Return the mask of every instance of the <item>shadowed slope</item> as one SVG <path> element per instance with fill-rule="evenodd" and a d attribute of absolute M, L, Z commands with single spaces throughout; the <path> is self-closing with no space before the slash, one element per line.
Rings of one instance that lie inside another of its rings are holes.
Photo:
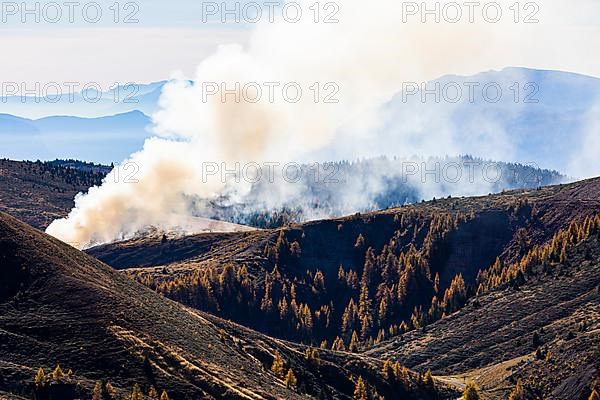
<path fill-rule="evenodd" d="M 137 382 L 146 393 L 150 385 L 168 391 L 172 399 L 224 398 L 239 399 L 285 398 L 291 399 L 303 396 L 330 398 L 351 398 L 357 376 L 363 374 L 370 390 L 386 393 L 389 398 L 414 396 L 402 390 L 395 389 L 380 376 L 381 363 L 368 358 L 324 352 L 320 365 L 305 359 L 303 347 L 275 340 L 249 330 L 192 310 L 166 299 L 96 260 L 0 212 L 0 391 L 30 395 L 33 389 L 33 378 L 39 366 L 48 371 L 59 362 L 65 371 L 73 369 L 78 392 L 87 399 L 96 381 L 110 382 L 124 395 Z M 290 367 L 297 378 L 297 388 L 289 388 L 270 369 L 276 352 L 281 354 L 287 371 Z M 419 394 L 418 385 L 412 385 L 415 398 L 429 398 L 426 392 Z"/>
<path fill-rule="evenodd" d="M 378 341 L 404 330 L 416 320 L 420 326 L 431 323 L 444 313 L 449 314 L 457 309 L 466 297 L 477 290 L 476 279 L 479 271 L 491 267 L 498 258 L 503 264 L 517 261 L 533 247 L 546 242 L 559 230 L 568 227 L 570 223 L 600 211 L 600 178 L 570 184 L 471 198 L 446 198 L 425 203 L 330 220 L 316 221 L 281 229 L 222 235 L 199 235 L 162 241 L 151 236 L 88 249 L 89 253 L 117 268 L 129 268 L 128 275 L 172 299 L 277 337 L 319 345 L 326 339 L 328 347 L 342 340 L 347 349 L 354 332 L 364 341 Z M 459 277 L 464 280 L 465 290 L 461 298 L 445 300 L 445 293 Z M 436 318 L 427 316 L 435 296 L 441 310 Z M 370 279 L 362 280 L 367 264 Z M 363 299 L 361 307 L 361 291 L 369 295 Z M 366 330 L 362 325 L 368 313 Z"/>

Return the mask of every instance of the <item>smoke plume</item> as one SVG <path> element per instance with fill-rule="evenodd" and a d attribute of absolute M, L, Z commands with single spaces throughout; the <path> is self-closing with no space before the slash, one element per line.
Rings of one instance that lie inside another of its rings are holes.
<path fill-rule="evenodd" d="M 243 198 L 252 188 L 248 182 L 223 179 L 222 174 L 206 175 L 206 163 L 252 163 L 304 161 L 319 157 L 347 157 L 368 156 L 354 146 L 358 143 L 378 142 L 384 148 L 388 137 L 373 135 L 374 131 L 382 131 L 378 110 L 400 90 L 405 82 L 424 82 L 449 73 L 470 74 L 506 65 L 508 59 L 526 65 L 529 56 L 539 50 L 539 44 L 528 42 L 519 47 L 522 36 L 536 33 L 536 27 L 514 24 L 509 16 L 494 24 L 484 21 L 478 13 L 473 23 L 465 15 L 459 23 L 421 21 L 420 14 L 403 20 L 403 3 L 396 0 L 382 0 L 372 3 L 356 0 L 346 0 L 339 4 L 338 23 L 316 23 L 309 10 L 314 1 L 299 0 L 305 15 L 297 24 L 278 18 L 274 23 L 263 21 L 254 27 L 248 46 L 231 45 L 221 47 L 213 56 L 201 61 L 192 80 L 176 79 L 164 89 L 160 102 L 160 110 L 153 116 L 155 137 L 147 141 L 142 149 L 112 171 L 102 185 L 75 198 L 76 205 L 67 218 L 55 221 L 46 232 L 81 248 L 129 236 L 149 225 L 162 227 L 177 226 L 191 215 L 203 214 L 203 200 L 215 199 L 227 193 Z M 443 155 L 460 148 L 449 139 L 437 140 L 436 131 L 427 137 L 411 139 L 429 144 L 417 149 Z M 301 99 L 292 102 L 283 98 L 282 89 L 289 82 L 302 89 Z M 249 89 L 237 99 L 235 94 L 222 95 L 222 88 L 235 91 L 238 84 Z M 289 192 L 303 192 L 287 184 L 275 198 L 290 197 Z M 402 155 L 411 156 L 408 145 L 395 151 Z M 272 99 L 265 83 L 276 83 Z M 360 194 L 369 197 L 380 185 L 378 180 L 373 191 Z M 218 94 L 206 95 L 214 87 L 220 88 Z M 506 12 L 512 2 L 501 2 Z M 130 167 L 136 169 L 130 178 L 126 179 Z M 315 97 L 315 83 L 319 89 L 319 97 Z M 337 147 L 344 149 L 343 155 L 336 151 Z"/>

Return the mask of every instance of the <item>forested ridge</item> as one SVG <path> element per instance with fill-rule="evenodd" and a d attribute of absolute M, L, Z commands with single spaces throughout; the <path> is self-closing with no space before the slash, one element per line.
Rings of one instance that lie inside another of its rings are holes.
<path fill-rule="evenodd" d="M 250 245 L 242 240 L 238 246 L 251 246 L 243 251 L 244 257 L 231 258 L 216 245 L 205 258 L 177 261 L 165 266 L 130 270 L 129 274 L 142 283 L 175 300 L 235 321 L 275 336 L 325 348 L 356 351 L 414 329 L 424 329 L 435 321 L 458 310 L 472 297 L 502 285 L 522 283 L 538 263 L 548 265 L 584 236 L 596 231 L 598 207 L 563 207 L 561 198 L 572 189 L 569 185 L 531 191 L 525 195 L 515 192 L 472 199 L 446 199 L 369 214 L 360 214 L 336 220 L 314 222 L 256 234 Z M 533 232 L 545 231 L 534 238 Z M 228 251 L 237 245 L 228 243 Z"/>

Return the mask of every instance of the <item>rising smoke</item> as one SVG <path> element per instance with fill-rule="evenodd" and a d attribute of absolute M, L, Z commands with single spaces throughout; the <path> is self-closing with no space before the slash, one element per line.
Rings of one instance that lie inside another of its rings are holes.
<path fill-rule="evenodd" d="M 252 190 L 248 182 L 225 182 L 219 173 L 206 177 L 205 163 L 254 163 L 300 161 L 327 154 L 349 158 L 375 154 L 362 154 L 353 143 L 377 142 L 385 148 L 386 136 L 373 136 L 374 131 L 382 131 L 378 110 L 400 90 L 404 82 L 424 82 L 449 73 L 471 74 L 480 71 L 504 66 L 507 60 L 524 61 L 538 49 L 531 43 L 529 48 L 518 47 L 522 35 L 535 32 L 533 27 L 513 24 L 510 16 L 492 25 L 479 16 L 471 23 L 466 16 L 458 23 L 438 22 L 422 23 L 420 14 L 402 22 L 403 3 L 396 0 L 383 0 L 373 3 L 356 0 L 345 0 L 340 5 L 337 24 L 315 23 L 312 17 L 302 18 L 298 23 L 290 23 L 280 18 L 274 23 L 263 21 L 254 28 L 247 48 L 237 45 L 223 46 L 212 56 L 201 62 L 192 80 L 176 80 L 165 88 L 160 101 L 160 110 L 153 117 L 156 136 L 145 143 L 144 147 L 112 172 L 101 186 L 76 197 L 76 205 L 67 218 L 53 222 L 46 232 L 81 248 L 129 236 L 150 225 L 167 228 L 180 225 L 192 214 L 203 214 L 199 199 L 214 199 L 226 192 L 242 199 Z M 450 137 L 432 132 L 427 137 L 412 139 L 428 144 L 417 148 L 430 154 L 444 155 L 460 148 Z M 238 100 L 235 95 L 207 94 L 213 87 L 235 89 L 238 84 L 257 83 L 263 92 L 259 101 L 253 101 L 258 93 L 255 85 Z M 381 179 L 374 179 L 370 190 L 356 190 L 356 199 L 347 200 L 352 206 L 371 201 L 381 185 Z M 280 88 L 291 82 L 304 93 L 298 102 L 285 101 Z M 276 199 L 291 198 L 304 190 L 287 186 L 283 189 L 265 191 Z M 132 181 L 124 181 L 127 164 L 140 167 Z M 336 84 L 335 102 L 325 102 L 323 97 L 331 92 L 328 83 Z M 272 99 L 267 95 L 266 81 L 279 83 Z M 302 0 L 298 4 L 306 11 L 315 2 Z M 412 148 L 408 146 L 395 151 L 408 157 Z M 316 82 L 320 90 L 319 100 L 315 101 L 313 88 Z M 507 11 L 512 2 L 502 1 L 503 9 Z M 343 155 L 335 151 L 338 146 L 345 149 Z M 489 143 L 486 137 L 480 143 Z"/>

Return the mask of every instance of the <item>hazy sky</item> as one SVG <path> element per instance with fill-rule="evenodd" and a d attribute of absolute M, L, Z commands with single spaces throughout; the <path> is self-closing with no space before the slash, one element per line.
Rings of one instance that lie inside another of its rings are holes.
<path fill-rule="evenodd" d="M 92 2 L 84 0 L 73 6 L 67 6 L 61 1 L 57 1 L 58 6 L 43 6 L 52 2 L 44 1 L 36 8 L 36 1 L 27 1 L 25 9 L 20 2 L 0 4 L 0 50 L 3 61 L 0 66 L 1 82 L 42 82 L 78 82 L 82 83 L 97 82 L 104 86 L 117 82 L 148 82 L 166 79 L 176 70 L 191 75 L 199 62 L 215 51 L 219 44 L 245 43 L 251 26 L 233 21 L 224 24 L 213 15 L 203 22 L 202 2 L 189 0 L 154 1 L 130 2 L 126 0 L 118 3 L 113 0 L 96 0 Z"/>
<path fill-rule="evenodd" d="M 115 82 L 146 82 L 167 79 L 174 71 L 181 71 L 188 76 L 192 76 L 195 68 L 201 60 L 213 53 L 219 44 L 246 43 L 253 24 L 234 22 L 230 16 L 225 24 L 219 21 L 220 13 L 203 22 L 203 2 L 190 0 L 127 2 L 118 3 L 119 14 L 115 13 L 115 0 L 97 0 L 94 6 L 84 0 L 71 9 L 61 1 L 57 2 L 60 8 L 48 6 L 47 0 L 41 3 L 37 11 L 26 13 L 20 2 L 2 2 L 0 49 L 3 61 L 0 65 L 1 82 L 78 82 L 82 83 L 95 82 L 108 86 Z M 557 69 L 600 76 L 600 24 L 597 19 L 600 14 L 600 0 L 542 0 L 534 3 L 539 10 L 534 14 L 541 22 L 526 27 L 509 24 L 498 24 L 498 39 L 506 42 L 506 54 L 497 54 L 491 65 L 498 66 L 525 66 L 538 68 Z M 518 5 L 521 9 L 520 18 L 524 18 L 534 10 L 524 1 Z M 339 17 L 343 19 L 344 1 L 338 0 Z M 99 8 L 103 13 L 98 22 L 92 23 Z M 27 1 L 27 8 L 34 11 L 36 2 Z M 504 20 L 512 18 L 510 12 L 505 8 Z M 235 1 L 227 0 L 228 7 L 234 8 Z M 376 3 L 365 3 L 365 7 L 377 7 Z M 58 19 L 57 9 L 63 14 Z M 451 73 L 460 73 L 464 71 L 447 71 Z M 437 28 L 432 24 L 432 32 Z"/>

